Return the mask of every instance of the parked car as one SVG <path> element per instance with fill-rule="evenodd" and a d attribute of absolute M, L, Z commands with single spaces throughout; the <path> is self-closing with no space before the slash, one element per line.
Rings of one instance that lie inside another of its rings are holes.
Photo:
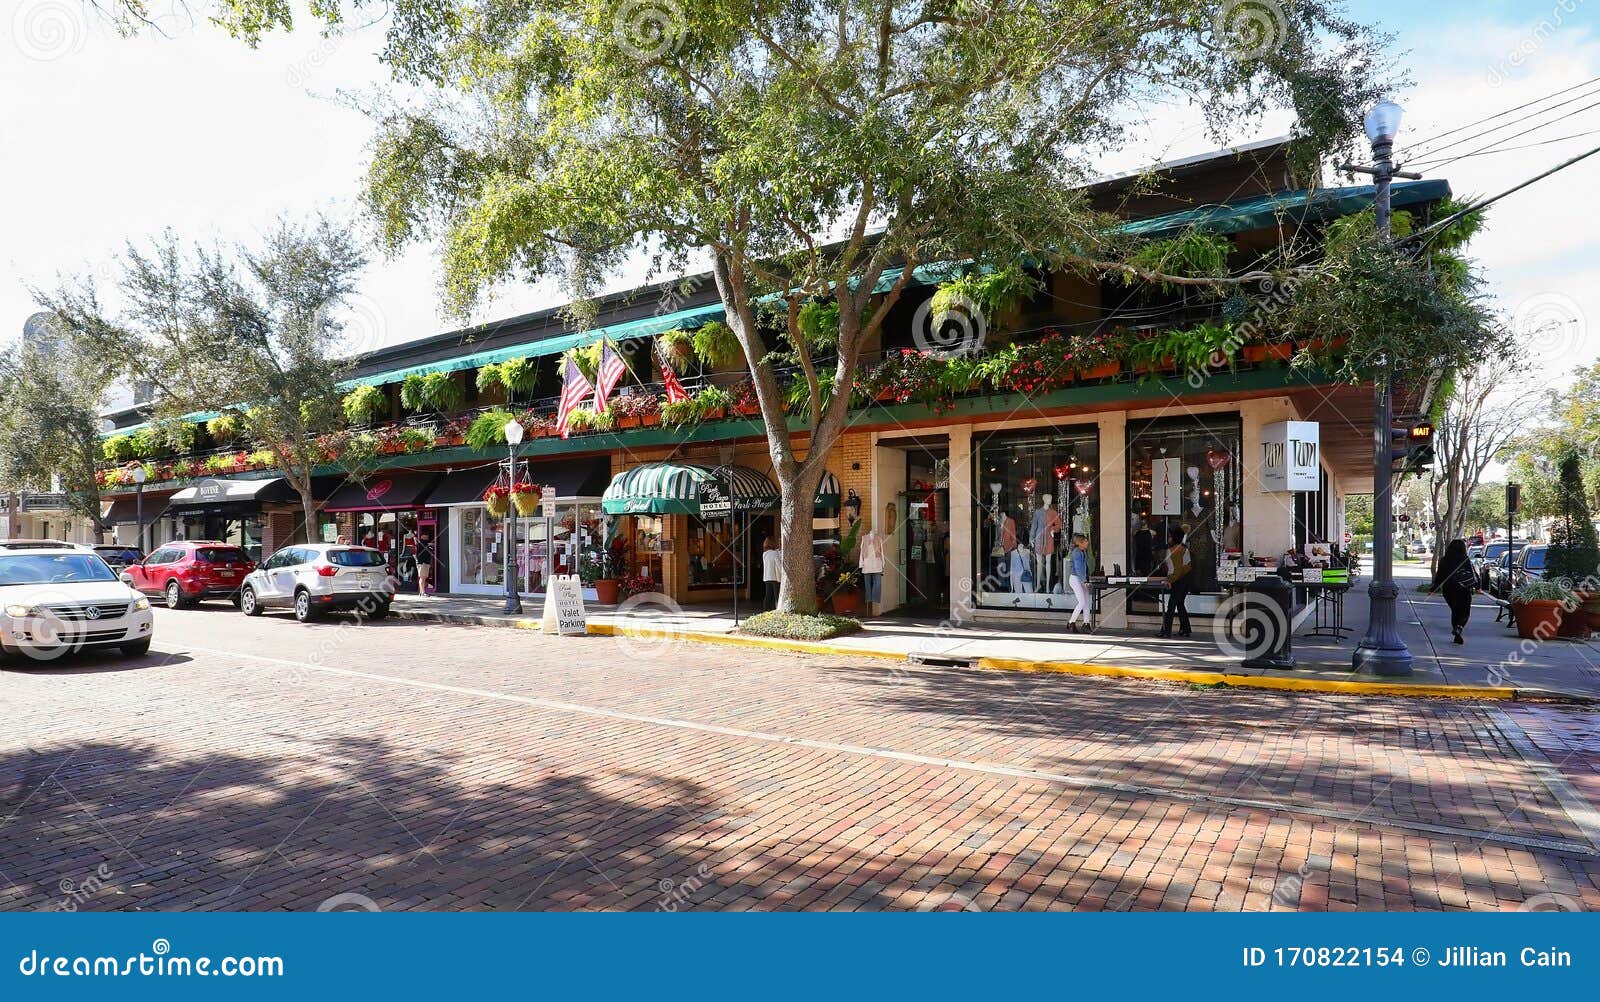
<path fill-rule="evenodd" d="M 99 556 L 71 546 L 13 549 L 0 547 L 0 658 L 23 653 L 38 660 L 48 660 L 68 652 L 90 649 L 117 648 L 128 657 L 147 654 L 154 629 L 149 600 L 128 587 Z"/>
<path fill-rule="evenodd" d="M 1547 544 L 1533 544 L 1525 547 L 1514 557 L 1510 577 L 1512 589 L 1544 578 L 1549 547 Z"/>
<path fill-rule="evenodd" d="M 1520 542 L 1516 543 L 1513 549 L 1505 540 L 1494 540 L 1485 544 L 1482 554 L 1474 559 L 1473 563 L 1479 574 L 1480 585 L 1485 591 L 1489 590 L 1490 569 L 1508 550 L 1514 554 L 1520 551 L 1527 544 Z"/>
<path fill-rule="evenodd" d="M 82 550 L 77 545 L 68 542 L 50 539 L 9 539 L 0 541 L 0 550 L 13 551 L 38 550 Z"/>
<path fill-rule="evenodd" d="M 117 544 L 97 544 L 92 547 L 92 551 L 102 558 L 114 570 L 120 571 L 132 565 L 140 563 L 144 558 L 144 554 L 136 547 Z"/>
<path fill-rule="evenodd" d="M 1493 596 L 1502 600 L 1508 600 L 1513 587 L 1511 583 L 1511 562 L 1514 555 L 1503 549 L 1494 561 L 1484 565 L 1481 585 L 1484 591 Z"/>
<path fill-rule="evenodd" d="M 128 566 L 122 573 L 127 584 L 145 594 L 163 596 L 166 607 L 173 609 L 188 607 L 208 598 L 228 598 L 238 604 L 241 584 L 255 566 L 243 549 L 235 545 L 217 541 L 176 541 L 162 546 L 139 563 Z"/>
<path fill-rule="evenodd" d="M 291 608 L 299 622 L 310 621 L 331 610 L 354 611 L 368 619 L 383 619 L 388 615 L 396 586 L 383 553 L 375 548 L 349 545 L 314 544 L 289 546 L 273 554 L 245 579 L 240 594 L 240 609 L 248 616 L 257 616 L 269 608 Z"/>

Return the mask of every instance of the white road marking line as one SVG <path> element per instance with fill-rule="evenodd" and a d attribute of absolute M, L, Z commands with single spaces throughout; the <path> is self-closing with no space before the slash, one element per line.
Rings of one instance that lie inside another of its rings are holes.
<path fill-rule="evenodd" d="M 643 714 L 543 698 L 355 670 L 227 650 L 195 646 L 181 651 L 163 651 L 174 654 L 203 654 L 246 659 L 300 670 L 524 705 L 550 710 L 810 749 L 1011 778 L 1041 781 L 1084 790 L 1144 798 L 1272 811 L 1402 830 L 1460 839 L 1587 856 L 1600 856 L 1600 850 L 1582 843 L 1389 818 L 1375 818 L 1357 812 L 1190 792 L 982 762 L 976 762 L 839 742 L 823 741 L 687 720 Z"/>
<path fill-rule="evenodd" d="M 1538 747 L 1510 714 L 1498 707 L 1485 707 L 1486 711 L 1503 735 L 1557 800 L 1570 819 L 1596 849 L 1600 851 L 1600 814 Z"/>

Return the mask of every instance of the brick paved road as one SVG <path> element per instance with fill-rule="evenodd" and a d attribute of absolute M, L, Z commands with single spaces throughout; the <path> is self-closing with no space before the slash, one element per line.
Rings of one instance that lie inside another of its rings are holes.
<path fill-rule="evenodd" d="M 403 623 L 298 625 L 280 616 L 251 621 L 221 607 L 158 614 L 157 655 L 132 664 L 98 656 L 0 676 L 0 908 L 312 909 L 337 894 L 362 894 L 385 909 L 1112 908 L 1118 909 L 1600 907 L 1596 771 L 1600 715 L 1567 709 L 1298 696 L 1001 673 L 896 670 L 883 664 L 595 637 L 555 639 L 517 632 Z"/>

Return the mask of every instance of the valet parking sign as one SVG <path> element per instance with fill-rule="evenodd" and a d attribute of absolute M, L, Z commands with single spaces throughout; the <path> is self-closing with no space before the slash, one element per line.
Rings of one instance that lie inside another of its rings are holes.
<path fill-rule="evenodd" d="M 1262 434 L 1262 459 L 1260 473 L 1261 489 L 1266 492 L 1315 492 L 1320 486 L 1320 427 L 1317 422 L 1283 421 L 1264 426 Z"/>

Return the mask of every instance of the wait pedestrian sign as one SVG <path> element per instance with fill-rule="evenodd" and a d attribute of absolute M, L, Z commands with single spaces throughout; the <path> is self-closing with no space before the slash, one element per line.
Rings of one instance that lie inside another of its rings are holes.
<path fill-rule="evenodd" d="M 556 575 L 551 578 L 546 587 L 541 632 L 548 634 L 569 635 L 587 635 L 587 623 L 581 581 L 577 575 Z"/>

